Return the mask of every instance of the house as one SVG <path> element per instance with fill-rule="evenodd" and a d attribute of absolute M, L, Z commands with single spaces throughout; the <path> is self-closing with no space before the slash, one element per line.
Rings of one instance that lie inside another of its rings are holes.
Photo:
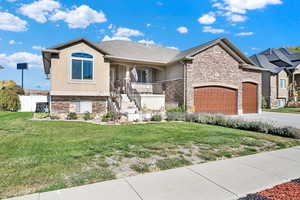
<path fill-rule="evenodd" d="M 269 108 L 276 108 L 285 106 L 289 101 L 299 101 L 297 97 L 300 90 L 300 53 L 292 52 L 285 48 L 279 48 L 277 49 L 271 48 L 259 53 L 254 55 L 249 58 L 258 66 L 262 68 L 267 70 L 262 73 L 262 94 L 267 101 Z"/>
<path fill-rule="evenodd" d="M 103 113 L 109 110 L 130 114 L 138 113 L 142 110 L 162 111 L 169 107 L 184 105 L 189 112 L 202 112 L 230 114 L 255 113 L 260 112 L 261 96 L 261 73 L 264 69 L 258 67 L 226 38 L 220 38 L 184 51 L 179 51 L 175 49 L 159 46 L 118 40 L 93 43 L 83 38 L 74 40 L 45 49 L 42 53 L 45 73 L 51 81 L 50 100 L 50 109 L 52 113 L 61 114 L 66 114 L 70 112 L 89 112 L 97 114 Z"/>

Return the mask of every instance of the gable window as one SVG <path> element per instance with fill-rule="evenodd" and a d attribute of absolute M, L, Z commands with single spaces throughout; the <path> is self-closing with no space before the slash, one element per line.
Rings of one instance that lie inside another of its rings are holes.
<path fill-rule="evenodd" d="M 282 89 L 286 89 L 287 87 L 287 83 L 286 79 L 280 79 L 280 88 Z"/>
<path fill-rule="evenodd" d="M 137 70 L 138 80 L 137 82 L 144 83 L 146 83 L 146 71 L 144 70 Z"/>
<path fill-rule="evenodd" d="M 73 53 L 72 56 L 71 76 L 71 79 L 74 80 L 93 80 L 93 56 L 89 54 L 83 53 Z"/>

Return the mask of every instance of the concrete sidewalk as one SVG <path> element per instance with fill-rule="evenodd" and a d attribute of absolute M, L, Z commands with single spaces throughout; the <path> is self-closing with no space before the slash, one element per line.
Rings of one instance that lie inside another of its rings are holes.
<path fill-rule="evenodd" d="M 300 146 L 292 148 L 270 152 L 261 153 L 253 155 L 191 166 L 130 177 L 128 178 L 110 181 L 50 192 L 9 199 L 11 200 L 181 200 L 185 199 L 192 200 L 216 200 L 237 199 L 251 193 L 260 191 L 288 181 L 292 179 L 300 178 Z"/>

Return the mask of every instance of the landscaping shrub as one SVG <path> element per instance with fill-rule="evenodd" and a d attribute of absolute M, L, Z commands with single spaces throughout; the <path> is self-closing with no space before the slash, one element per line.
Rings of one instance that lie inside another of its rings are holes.
<path fill-rule="evenodd" d="M 37 119 L 44 119 L 48 117 L 49 117 L 49 113 L 34 113 L 34 118 Z"/>
<path fill-rule="evenodd" d="M 178 107 L 171 107 L 166 109 L 167 113 L 166 112 L 167 117 L 167 121 L 185 121 L 186 119 L 186 115 L 185 111 L 186 111 L 184 106 L 180 106 Z"/>
<path fill-rule="evenodd" d="M 235 119 L 227 117 L 223 115 L 211 114 L 200 114 L 198 115 L 194 114 L 194 116 L 186 117 L 191 121 L 205 124 L 221 126 L 230 128 L 259 132 L 278 136 L 294 138 L 297 137 L 298 132 L 296 128 L 290 127 L 281 127 L 275 126 L 271 124 L 259 121 L 248 121 L 241 119 Z"/>
<path fill-rule="evenodd" d="M 89 112 L 85 112 L 87 113 L 84 113 L 83 119 L 86 120 L 91 120 L 92 118 L 91 113 Z"/>
<path fill-rule="evenodd" d="M 67 120 L 74 120 L 78 119 L 77 114 L 73 112 L 70 112 L 67 116 Z"/>
<path fill-rule="evenodd" d="M 6 89 L 0 89 L 0 110 L 7 111 L 18 111 L 20 108 L 20 102 L 18 94 L 12 90 Z"/>
<path fill-rule="evenodd" d="M 151 118 L 151 121 L 162 121 L 162 119 L 161 115 L 157 114 L 155 116 L 154 114 Z"/>
<path fill-rule="evenodd" d="M 117 119 L 117 114 L 113 112 L 107 112 L 106 114 L 102 116 L 102 121 L 105 122 L 113 121 Z"/>

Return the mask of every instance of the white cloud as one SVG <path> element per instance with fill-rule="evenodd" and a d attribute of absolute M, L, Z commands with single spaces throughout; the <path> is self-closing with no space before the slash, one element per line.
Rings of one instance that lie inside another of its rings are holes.
<path fill-rule="evenodd" d="M 218 34 L 225 33 L 225 30 L 224 29 L 220 29 L 214 28 L 210 26 L 207 26 L 203 27 L 203 32 L 206 32 L 214 34 Z"/>
<path fill-rule="evenodd" d="M 223 0 L 226 7 L 226 9 L 227 9 L 233 12 L 245 14 L 247 11 L 248 10 L 253 10 L 260 9 L 264 8 L 269 5 L 278 5 L 283 3 L 282 0 Z"/>
<path fill-rule="evenodd" d="M 28 63 L 29 67 L 42 67 L 42 56 L 39 55 L 26 52 L 17 52 L 9 55 L 7 54 L 1 54 L 0 52 L 0 65 L 16 68 L 17 63 L 21 63 L 24 62 Z"/>
<path fill-rule="evenodd" d="M 22 32 L 27 30 L 27 22 L 23 20 L 18 17 L 6 12 L 0 12 L 0 30 L 3 30 L 17 32 Z"/>
<path fill-rule="evenodd" d="M 43 50 L 45 48 L 41 46 L 32 46 L 32 49 L 37 50 Z"/>
<path fill-rule="evenodd" d="M 182 27 L 178 27 L 177 30 L 179 33 L 184 34 L 188 33 L 188 31 L 189 31 L 187 27 L 181 26 Z"/>
<path fill-rule="evenodd" d="M 252 32 L 239 32 L 241 33 L 237 33 L 236 36 L 250 36 L 255 34 Z"/>
<path fill-rule="evenodd" d="M 151 25 L 149 22 L 147 25 L 146 23 L 146 27 L 150 27 Z"/>
<path fill-rule="evenodd" d="M 107 35 L 106 34 L 102 40 L 103 41 L 119 40 L 131 41 L 131 39 L 127 37 L 119 37 L 113 36 L 111 37 Z"/>
<path fill-rule="evenodd" d="M 140 40 L 137 42 L 149 45 L 153 45 L 156 43 L 152 40 L 146 40 L 142 39 L 144 40 Z"/>
<path fill-rule="evenodd" d="M 261 48 L 252 47 L 251 50 L 255 51 L 260 49 Z"/>
<path fill-rule="evenodd" d="M 230 13 L 228 15 L 228 20 L 232 22 L 243 22 L 247 20 L 247 17 L 246 16 Z"/>
<path fill-rule="evenodd" d="M 113 29 L 113 24 L 109 24 L 108 28 L 109 30 Z"/>
<path fill-rule="evenodd" d="M 69 28 L 85 28 L 89 26 L 90 24 L 95 23 L 102 23 L 107 21 L 105 14 L 101 11 L 97 11 L 90 8 L 90 7 L 86 5 L 82 5 L 79 7 L 77 7 L 72 10 L 64 11 L 58 10 L 54 15 L 50 17 L 50 20 L 55 21 L 62 20 L 68 23 Z"/>
<path fill-rule="evenodd" d="M 20 7 L 20 12 L 24 15 L 35 20 L 40 23 L 44 23 L 47 22 L 49 16 L 51 16 L 55 10 L 61 7 L 60 3 L 58 1 L 50 0 L 39 0 L 34 2 L 30 4 L 25 4 Z"/>
<path fill-rule="evenodd" d="M 15 40 L 11 40 L 10 39 L 9 44 L 12 45 L 16 44 L 16 41 Z"/>
<path fill-rule="evenodd" d="M 132 29 L 122 27 L 118 28 L 114 33 L 114 36 L 119 37 L 130 37 L 134 36 L 135 37 L 140 36 L 144 36 L 144 34 L 138 30 Z"/>
<path fill-rule="evenodd" d="M 216 22 L 216 19 L 214 13 L 210 12 L 212 13 L 205 14 L 198 19 L 199 23 L 204 24 L 208 24 L 206 25 L 211 24 L 212 24 Z"/>

